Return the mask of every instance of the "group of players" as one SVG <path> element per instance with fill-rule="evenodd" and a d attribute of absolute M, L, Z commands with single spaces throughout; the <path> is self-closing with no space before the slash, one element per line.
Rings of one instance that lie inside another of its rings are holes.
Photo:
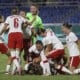
<path fill-rule="evenodd" d="M 63 72 L 69 74 L 76 74 L 80 73 L 80 69 L 78 69 L 78 68 L 80 61 L 80 54 L 79 49 L 77 43 L 78 43 L 78 39 L 77 37 L 71 30 L 72 25 L 71 25 L 67 23 L 63 24 L 61 28 L 62 30 L 66 35 L 66 46 L 68 50 L 69 54 L 69 64 L 67 68 L 66 67 L 65 65 L 67 61 L 66 60 L 65 49 L 63 44 L 62 43 L 51 29 L 44 29 L 43 24 L 42 26 L 42 21 L 38 15 L 38 8 L 34 4 L 30 6 L 31 13 L 27 13 L 27 16 L 25 12 L 26 11 L 20 11 L 20 13 L 17 12 L 19 12 L 17 8 L 13 8 L 11 12 L 12 15 L 7 17 L 4 23 L 3 16 L 0 16 L 0 51 L 2 54 L 6 54 L 8 57 L 8 63 L 6 67 L 6 70 L 7 74 L 11 74 L 14 75 L 17 71 L 20 76 L 22 74 L 21 59 L 21 54 L 24 49 L 24 55 L 25 65 L 24 69 L 26 72 L 27 73 L 34 74 L 38 74 L 38 73 L 42 74 L 46 76 L 51 75 L 53 73 L 55 74 Z M 12 70 L 10 73 L 10 68 L 11 64 L 13 64 Z M 8 42 L 9 43 L 5 44 L 5 40 L 7 40 Z M 4 36 L 8 36 L 8 37 L 8 41 L 7 38 L 4 38 Z M 5 35 L 6 34 L 8 35 Z"/>

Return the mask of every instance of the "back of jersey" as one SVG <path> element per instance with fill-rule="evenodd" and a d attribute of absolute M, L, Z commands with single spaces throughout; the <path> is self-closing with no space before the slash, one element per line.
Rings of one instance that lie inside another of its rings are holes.
<path fill-rule="evenodd" d="M 7 17 L 7 18 L 5 22 L 6 23 L 9 25 L 9 33 L 17 32 L 21 32 L 22 34 L 22 23 L 26 21 L 25 19 L 18 15 L 14 15 Z"/>

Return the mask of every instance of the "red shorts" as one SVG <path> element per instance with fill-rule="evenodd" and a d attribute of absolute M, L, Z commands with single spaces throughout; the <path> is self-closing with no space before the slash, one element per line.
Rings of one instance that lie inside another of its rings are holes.
<path fill-rule="evenodd" d="M 70 57 L 69 67 L 72 67 L 77 68 L 79 65 L 80 61 L 80 57 L 78 56 L 73 56 L 75 57 Z"/>
<path fill-rule="evenodd" d="M 60 50 L 55 50 L 51 51 L 49 55 L 48 54 L 47 58 L 51 58 L 56 59 L 63 56 L 64 54 L 64 49 L 58 49 Z"/>
<path fill-rule="evenodd" d="M 8 48 L 4 43 L 0 43 L 0 51 L 2 54 L 6 54 L 8 52 Z"/>
<path fill-rule="evenodd" d="M 8 39 L 8 47 L 14 49 L 18 48 L 21 49 L 23 48 L 23 34 L 20 32 L 16 32 L 14 33 L 10 33 Z"/>

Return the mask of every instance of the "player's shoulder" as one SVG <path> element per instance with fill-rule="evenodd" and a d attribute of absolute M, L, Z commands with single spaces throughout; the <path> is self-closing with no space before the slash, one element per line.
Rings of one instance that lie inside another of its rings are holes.
<path fill-rule="evenodd" d="M 11 15 L 7 17 L 7 19 L 11 19 L 18 16 L 16 15 Z"/>
<path fill-rule="evenodd" d="M 8 19 L 12 17 L 10 16 L 5 17 Z"/>
<path fill-rule="evenodd" d="M 35 49 L 36 48 L 36 44 L 33 44 L 31 48 Z"/>
<path fill-rule="evenodd" d="M 32 16 L 33 15 L 29 12 L 27 12 L 26 15 L 26 17 Z"/>
<path fill-rule="evenodd" d="M 71 32 L 70 31 L 69 36 L 75 36 L 77 35 L 73 32 Z"/>
<path fill-rule="evenodd" d="M 38 15 L 37 14 L 37 19 L 41 21 L 42 20 L 40 16 Z"/>

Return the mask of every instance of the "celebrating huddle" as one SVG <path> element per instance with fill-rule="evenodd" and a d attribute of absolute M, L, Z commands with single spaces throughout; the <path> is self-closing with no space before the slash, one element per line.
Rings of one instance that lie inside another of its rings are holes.
<path fill-rule="evenodd" d="M 51 29 L 44 29 L 43 25 L 41 20 L 37 14 L 38 13 L 34 13 L 38 10 L 35 5 L 32 5 L 31 8 L 31 10 L 34 15 L 34 17 L 33 18 L 31 14 L 28 14 L 27 18 L 25 18 L 25 11 L 21 11 L 19 16 L 18 11 L 18 9 L 17 8 L 13 8 L 12 11 L 12 15 L 6 18 L 5 22 L 3 23 L 2 19 L 3 19 L 1 15 L 0 18 L 0 52 L 7 55 L 9 59 L 8 64 L 6 70 L 7 73 L 10 74 L 14 75 L 15 74 L 18 72 L 19 75 L 21 75 L 23 71 L 22 67 L 21 66 L 21 54 L 24 49 L 24 57 L 25 63 L 24 72 L 28 74 L 42 74 L 46 76 L 53 74 L 61 73 L 63 73 L 61 72 L 73 75 L 71 74 L 76 74 L 80 73 L 80 69 L 78 69 L 78 68 L 80 61 L 80 54 L 77 43 L 78 43 L 78 39 L 77 37 L 71 30 L 72 25 L 71 25 L 67 23 L 63 24 L 61 28 L 62 30 L 66 35 L 66 47 L 68 48 L 69 54 L 69 64 L 67 69 L 66 67 L 67 59 L 65 53 L 64 45 L 62 43 Z M 7 31 L 8 33 L 8 45 L 5 44 L 3 36 L 4 36 Z M 40 26 L 37 30 L 34 28 L 35 24 L 38 26 Z M 13 66 L 13 67 L 10 73 L 10 67 L 11 63 Z M 39 24 L 39 25 L 35 23 L 38 22 Z M 26 19 L 29 18 L 30 18 L 30 20 Z"/>

